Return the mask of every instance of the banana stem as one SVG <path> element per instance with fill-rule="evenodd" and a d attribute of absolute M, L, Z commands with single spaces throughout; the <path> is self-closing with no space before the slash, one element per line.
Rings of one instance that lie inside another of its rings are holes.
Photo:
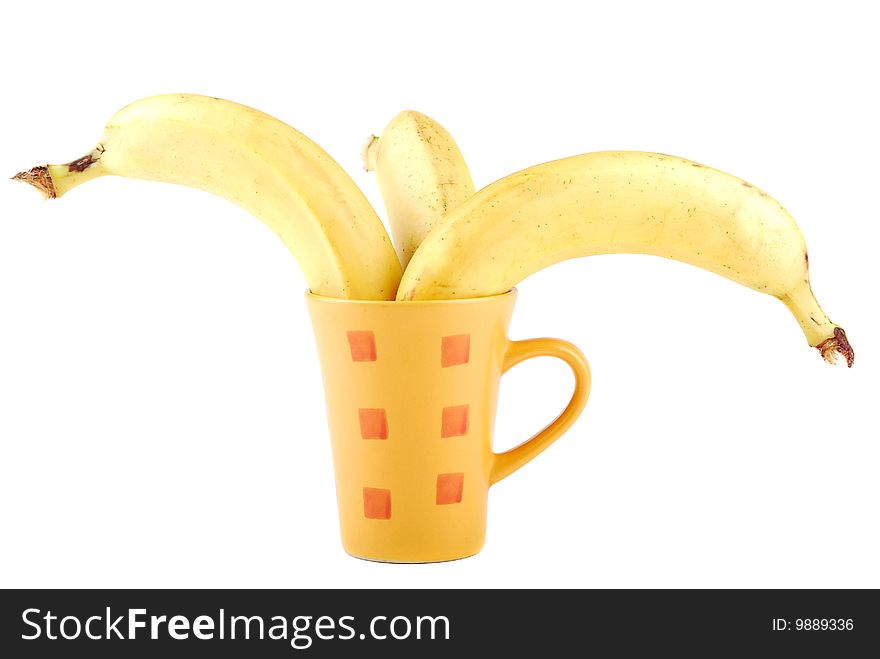
<path fill-rule="evenodd" d="M 379 139 L 379 137 L 375 135 L 371 135 L 369 139 L 362 148 L 361 155 L 362 161 L 365 171 L 375 171 Z"/>
<path fill-rule="evenodd" d="M 854 352 L 843 329 L 832 322 L 819 306 L 807 280 L 803 286 L 780 298 L 786 305 L 798 321 L 810 345 L 817 348 L 825 360 L 831 364 L 835 364 L 838 354 L 844 357 L 848 367 L 852 367 L 854 360 Z"/>
<path fill-rule="evenodd" d="M 102 176 L 108 173 L 100 166 L 100 159 L 105 150 L 104 146 L 100 144 L 87 155 L 71 162 L 63 164 L 52 164 L 34 167 L 26 172 L 21 172 L 12 177 L 13 180 L 19 180 L 30 184 L 42 192 L 47 199 L 52 199 L 60 197 L 69 190 L 89 180 Z"/>

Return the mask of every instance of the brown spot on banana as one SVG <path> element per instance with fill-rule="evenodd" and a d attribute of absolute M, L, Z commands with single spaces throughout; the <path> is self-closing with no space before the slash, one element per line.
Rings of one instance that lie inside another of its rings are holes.
<path fill-rule="evenodd" d="M 82 172 L 89 168 L 98 159 L 91 153 L 67 164 L 68 172 Z"/>

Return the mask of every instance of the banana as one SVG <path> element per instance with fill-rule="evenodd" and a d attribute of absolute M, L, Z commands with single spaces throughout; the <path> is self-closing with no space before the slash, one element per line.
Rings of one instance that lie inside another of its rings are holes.
<path fill-rule="evenodd" d="M 109 120 L 98 146 L 82 158 L 66 164 L 40 166 L 12 177 L 33 184 L 49 198 L 60 197 L 71 189 L 96 177 L 110 175 L 175 183 L 211 192 L 227 199 L 255 215 L 278 234 L 296 258 L 313 293 L 331 297 L 355 299 L 393 299 L 402 270 L 383 224 L 365 197 L 341 167 L 315 143 L 290 126 L 258 110 L 222 99 L 188 94 L 170 94 L 146 98 L 125 107 Z"/>
<path fill-rule="evenodd" d="M 851 367 L 855 356 L 842 328 L 832 323 L 817 303 L 810 287 L 807 252 L 801 232 L 791 215 L 769 195 L 741 179 L 689 160 L 661 154 L 623 151 L 585 154 L 535 166 L 496 181 L 451 211 L 420 245 L 404 273 L 396 299 L 413 300 L 478 297 L 505 292 L 528 275 L 557 262 L 576 257 L 612 253 L 635 253 L 662 256 L 698 266 L 780 299 L 797 319 L 810 345 L 816 347 L 831 364 L 839 352 Z"/>
<path fill-rule="evenodd" d="M 442 216 L 474 194 L 474 185 L 466 163 L 452 136 L 439 124 L 428 116 L 408 109 L 395 116 L 384 129 L 380 137 L 372 136 L 362 153 L 366 170 L 375 172 L 389 220 L 393 240 L 402 264 L 404 268 L 421 242 Z"/>

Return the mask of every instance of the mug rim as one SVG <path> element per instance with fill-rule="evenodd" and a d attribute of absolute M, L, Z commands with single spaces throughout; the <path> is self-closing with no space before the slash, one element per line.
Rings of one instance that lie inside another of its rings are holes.
<path fill-rule="evenodd" d="M 461 305 L 485 303 L 509 297 L 515 297 L 517 293 L 517 288 L 513 287 L 506 292 L 492 295 L 467 298 L 451 299 L 411 300 L 406 301 L 388 300 L 371 300 L 338 298 L 319 295 L 314 293 L 308 288 L 304 294 L 307 299 L 324 303 L 348 305 L 367 305 L 371 306 L 392 305 L 396 308 L 400 308 L 403 304 L 410 307 L 417 306 L 444 305 Z"/>

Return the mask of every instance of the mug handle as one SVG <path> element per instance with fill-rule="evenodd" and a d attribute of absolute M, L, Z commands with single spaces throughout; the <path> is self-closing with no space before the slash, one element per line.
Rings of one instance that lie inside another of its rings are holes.
<path fill-rule="evenodd" d="M 569 403 L 559 416 L 542 430 L 518 446 L 502 453 L 494 453 L 489 479 L 490 486 L 508 476 L 534 458 L 563 434 L 575 421 L 585 407 L 590 392 L 591 378 L 588 362 L 582 352 L 574 345 L 566 341 L 549 338 L 538 338 L 518 341 L 509 341 L 502 367 L 502 373 L 506 373 L 512 367 L 528 359 L 541 356 L 551 356 L 565 361 L 571 369 L 575 378 L 575 388 Z"/>

